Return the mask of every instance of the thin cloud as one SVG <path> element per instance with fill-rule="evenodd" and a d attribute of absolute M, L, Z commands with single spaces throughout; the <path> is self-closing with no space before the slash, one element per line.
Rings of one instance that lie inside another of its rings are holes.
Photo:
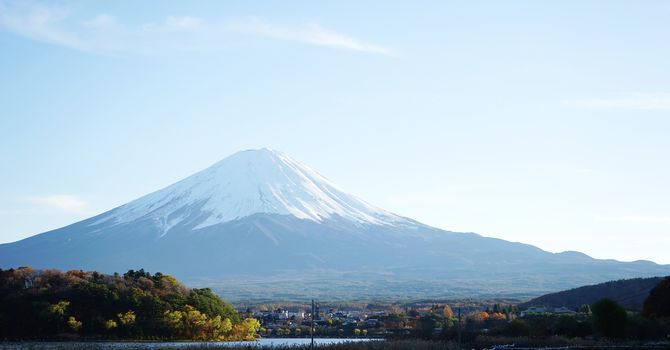
<path fill-rule="evenodd" d="M 564 101 L 565 104 L 572 106 L 581 108 L 594 109 L 619 110 L 670 110 L 670 93 L 636 93 L 630 95 L 607 98 L 602 98 L 580 99 L 568 101 Z"/>
<path fill-rule="evenodd" d="M 67 10 L 59 8 L 50 8 L 45 6 L 22 3 L 11 7 L 0 1 L 0 25 L 17 34 L 31 39 L 69 48 L 84 51 L 88 51 L 86 45 L 75 35 L 62 28 L 64 21 L 70 16 Z"/>
<path fill-rule="evenodd" d="M 49 6 L 33 2 L 7 4 L 0 1 L 0 26 L 16 34 L 35 40 L 80 51 L 102 54 L 144 54 L 171 51 L 215 50 L 221 46 L 214 37 L 221 37 L 221 26 L 206 28 L 204 20 L 191 16 L 170 16 L 158 21 L 141 23 L 133 26 L 128 25 L 110 14 L 99 14 L 92 17 L 82 18 L 64 8 Z"/>
<path fill-rule="evenodd" d="M 253 18 L 243 21 L 237 21 L 230 25 L 231 29 L 241 32 L 253 34 L 266 37 L 279 39 L 335 48 L 370 53 L 389 55 L 395 55 L 394 51 L 387 47 L 366 42 L 356 38 L 324 28 L 318 24 L 313 23 L 308 25 L 300 26 L 292 26 L 275 24 L 260 20 L 259 18 Z"/>
<path fill-rule="evenodd" d="M 130 25 L 111 15 L 102 13 L 84 18 L 81 14 L 71 13 L 67 8 L 48 6 L 40 3 L 26 2 L 7 3 L 0 0 L 0 27 L 21 36 L 34 40 L 85 52 L 104 54 L 147 54 L 173 51 L 182 52 L 207 52 L 220 50 L 229 42 L 233 42 L 232 36 L 248 33 L 278 39 L 298 42 L 331 48 L 386 55 L 394 55 L 390 48 L 374 44 L 324 28 L 317 24 L 293 27 L 286 25 L 275 25 L 256 19 L 237 21 L 209 20 L 194 16 L 168 16 L 162 19 Z"/>
<path fill-rule="evenodd" d="M 47 209 L 53 209 L 69 213 L 84 213 L 88 211 L 89 205 L 83 198 L 73 195 L 62 194 L 58 195 L 49 195 L 26 198 L 28 202 L 41 206 Z"/>

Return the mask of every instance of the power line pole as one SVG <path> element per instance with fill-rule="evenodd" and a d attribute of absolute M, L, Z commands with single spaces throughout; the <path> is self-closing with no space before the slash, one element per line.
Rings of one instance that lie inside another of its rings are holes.
<path fill-rule="evenodd" d="M 311 305 L 311 324 L 310 331 L 311 341 L 311 345 L 310 349 L 313 350 L 314 350 L 314 327 L 315 307 L 315 303 L 313 299 L 312 298 Z"/>

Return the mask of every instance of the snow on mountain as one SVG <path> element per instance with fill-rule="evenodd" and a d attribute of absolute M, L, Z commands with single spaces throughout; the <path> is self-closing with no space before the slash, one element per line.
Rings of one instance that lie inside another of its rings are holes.
<path fill-rule="evenodd" d="M 242 218 L 259 213 L 291 215 L 297 218 L 319 222 L 332 218 L 348 220 L 357 224 L 396 225 L 411 221 L 376 207 L 352 195 L 345 193 L 334 184 L 310 168 L 277 151 L 264 148 L 238 152 L 202 171 L 163 189 L 140 198 L 105 214 L 92 225 L 104 223 L 123 224 L 137 220 L 151 218 L 166 233 L 173 227 L 188 218 L 198 217 L 194 230 Z"/>

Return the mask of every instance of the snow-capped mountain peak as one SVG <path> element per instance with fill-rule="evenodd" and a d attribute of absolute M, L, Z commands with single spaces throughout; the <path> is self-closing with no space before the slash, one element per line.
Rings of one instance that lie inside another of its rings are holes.
<path fill-rule="evenodd" d="M 196 218 L 195 230 L 260 213 L 291 215 L 297 218 L 320 222 L 330 218 L 349 220 L 358 224 L 396 225 L 407 220 L 370 204 L 341 190 L 334 184 L 310 168 L 275 150 L 265 148 L 238 152 L 191 176 L 163 189 L 140 198 L 109 212 L 93 224 L 111 221 L 120 224 L 142 219 L 151 219 L 161 226 L 164 233 L 184 220 Z"/>

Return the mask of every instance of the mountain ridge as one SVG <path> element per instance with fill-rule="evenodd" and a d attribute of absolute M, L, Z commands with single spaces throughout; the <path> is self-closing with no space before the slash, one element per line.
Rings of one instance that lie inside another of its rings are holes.
<path fill-rule="evenodd" d="M 594 285 L 582 286 L 577 288 L 544 295 L 525 302 L 519 305 L 521 307 L 540 306 L 559 307 L 566 307 L 571 309 L 575 309 L 584 305 L 591 305 L 597 301 L 604 298 L 612 299 L 627 309 L 635 311 L 641 311 L 644 301 L 649 295 L 650 291 L 662 281 L 665 277 L 652 277 L 648 278 L 639 278 L 610 281 Z"/>
<path fill-rule="evenodd" d="M 265 278 L 269 282 L 253 284 L 263 296 L 273 291 L 297 296 L 320 292 L 312 287 L 314 281 L 332 285 L 324 291 L 356 296 L 356 287 L 371 296 L 399 293 L 418 296 L 456 293 L 520 294 L 533 295 L 615 279 L 670 274 L 670 267 L 649 262 L 623 262 L 594 259 L 582 253 L 550 253 L 528 244 L 510 242 L 477 234 L 446 231 L 386 211 L 345 192 L 315 171 L 277 151 L 263 150 L 239 152 L 183 180 L 94 217 L 13 243 L 0 245 L 0 268 L 30 265 L 36 268 L 93 269 L 108 273 L 140 268 L 168 273 L 186 281 L 226 282 L 220 289 L 235 294 L 254 293 L 234 286 Z M 303 282 L 280 288 L 287 276 L 302 276 Z M 233 301 L 236 295 L 226 295 Z"/>

